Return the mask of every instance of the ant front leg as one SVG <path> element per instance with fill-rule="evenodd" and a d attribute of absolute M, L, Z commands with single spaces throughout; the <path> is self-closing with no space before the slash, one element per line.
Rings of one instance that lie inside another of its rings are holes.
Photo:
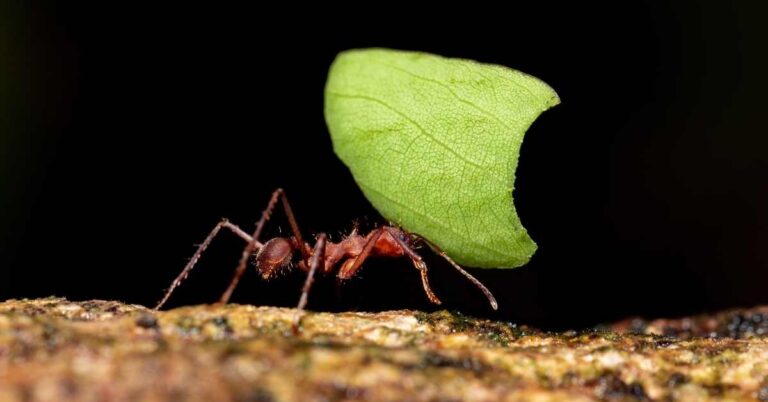
<path fill-rule="evenodd" d="M 292 330 L 295 335 L 299 333 L 300 321 L 305 307 L 307 303 L 309 292 L 314 281 L 315 274 L 320 264 L 324 262 L 325 258 L 325 247 L 327 237 L 325 233 L 321 233 L 317 237 L 316 243 L 311 255 L 309 269 L 296 310 L 292 324 Z"/>
<path fill-rule="evenodd" d="M 270 217 L 279 199 L 282 204 L 292 230 L 296 242 L 299 246 L 305 264 L 309 264 L 310 253 L 304 242 L 300 231 L 291 207 L 282 188 L 278 188 L 273 193 L 267 206 L 263 212 L 254 232 L 244 249 L 234 275 L 228 287 L 220 298 L 219 303 L 226 304 L 229 300 L 233 292 L 244 272 L 246 268 L 248 260 L 255 250 L 261 246 L 257 241 L 266 222 Z"/>
<path fill-rule="evenodd" d="M 174 291 L 188 275 L 212 241 L 222 228 L 226 228 L 245 240 L 250 243 L 253 243 L 257 247 L 261 247 L 261 243 L 258 242 L 255 237 L 250 236 L 237 226 L 231 223 L 227 219 L 222 219 L 211 231 L 203 242 L 198 248 L 187 264 L 178 276 L 173 281 L 161 300 L 155 307 L 154 310 L 159 310 L 166 302 Z"/>
<path fill-rule="evenodd" d="M 240 262 L 228 287 L 222 295 L 219 302 L 223 304 L 227 303 L 245 270 L 248 259 L 256 249 L 260 249 L 262 245 L 258 240 L 265 224 L 269 219 L 278 201 L 281 200 L 296 240 L 300 247 L 305 263 L 308 263 L 310 255 L 309 250 L 305 246 L 294 215 L 283 189 L 278 187 L 273 193 L 267 206 L 262 213 L 262 216 L 258 222 L 252 236 L 248 234 L 238 227 L 225 219 L 215 226 L 178 276 L 174 280 L 159 303 L 155 306 L 156 310 L 160 309 L 167 301 L 173 292 L 188 275 L 212 241 L 222 228 L 226 228 L 245 240 L 247 244 L 243 251 Z"/>

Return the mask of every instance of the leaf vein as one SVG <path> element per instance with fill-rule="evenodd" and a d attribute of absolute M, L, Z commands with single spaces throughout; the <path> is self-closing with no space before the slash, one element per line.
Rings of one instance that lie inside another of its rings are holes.
<path fill-rule="evenodd" d="M 489 117 L 493 119 L 506 128 L 511 130 L 512 128 L 506 123 L 494 114 L 484 109 L 472 102 L 463 98 L 456 93 L 447 85 L 439 81 L 413 73 L 405 69 L 387 63 L 377 62 L 379 64 L 411 76 L 440 86 L 444 88 L 454 96 L 459 101 L 479 111 Z"/>
<path fill-rule="evenodd" d="M 375 98 L 362 95 L 342 94 L 344 93 L 331 92 L 332 95 L 342 97 L 365 100 L 376 103 L 390 110 L 409 122 L 419 129 L 425 137 L 429 138 L 436 143 L 454 155 L 461 160 L 480 169 L 485 169 L 485 167 L 465 157 L 443 142 L 439 140 L 420 125 L 417 121 L 383 101 Z"/>

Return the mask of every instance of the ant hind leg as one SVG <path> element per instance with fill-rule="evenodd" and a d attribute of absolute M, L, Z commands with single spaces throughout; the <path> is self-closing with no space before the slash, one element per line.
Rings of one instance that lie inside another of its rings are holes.
<path fill-rule="evenodd" d="M 435 295 L 430 286 L 427 273 L 428 270 L 426 264 L 420 256 L 408 245 L 401 239 L 397 231 L 396 231 L 391 227 L 386 227 L 384 228 L 399 245 L 411 260 L 415 268 L 420 271 L 423 288 L 430 302 L 438 305 L 442 304 L 441 300 Z"/>
<path fill-rule="evenodd" d="M 495 298 L 489 289 L 477 279 L 455 262 L 441 249 L 436 245 L 427 239 L 417 235 L 416 236 L 430 246 L 433 250 L 443 258 L 478 288 L 481 290 L 488 300 L 493 310 L 498 310 L 498 304 Z"/>

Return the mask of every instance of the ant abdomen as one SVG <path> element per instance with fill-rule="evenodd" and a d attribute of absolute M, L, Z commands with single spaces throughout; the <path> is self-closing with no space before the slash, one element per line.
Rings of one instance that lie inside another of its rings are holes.
<path fill-rule="evenodd" d="M 256 255 L 256 267 L 264 279 L 269 279 L 274 273 L 291 263 L 294 247 L 288 239 L 280 237 L 276 237 L 266 242 Z"/>

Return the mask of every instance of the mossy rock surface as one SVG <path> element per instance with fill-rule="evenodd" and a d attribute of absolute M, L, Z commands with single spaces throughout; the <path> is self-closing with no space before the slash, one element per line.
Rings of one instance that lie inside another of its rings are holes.
<path fill-rule="evenodd" d="M 30 300 L 11 300 L 0 304 L 0 401 L 324 401 L 347 400 L 407 401 L 507 401 L 768 400 L 768 338 L 762 336 L 762 309 L 691 318 L 685 331 L 675 331 L 685 320 L 647 322 L 632 320 L 599 331 L 547 333 L 506 323 L 480 320 L 448 312 L 426 313 L 403 311 L 376 313 L 307 313 L 299 336 L 291 333 L 292 309 L 235 305 L 186 307 L 160 312 L 110 301 L 73 302 L 57 298 Z M 744 331 L 718 333 L 717 328 L 734 328 L 735 321 Z M 698 328 L 709 331 L 705 334 L 694 332 Z"/>

